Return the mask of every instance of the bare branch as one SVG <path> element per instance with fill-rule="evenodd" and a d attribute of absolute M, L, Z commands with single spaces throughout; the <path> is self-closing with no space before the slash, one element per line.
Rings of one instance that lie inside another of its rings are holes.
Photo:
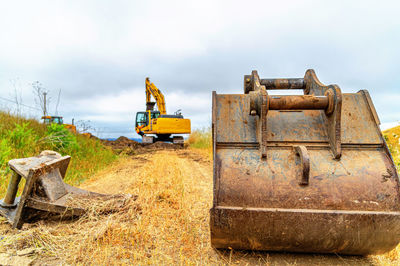
<path fill-rule="evenodd" d="M 21 115 L 21 108 L 23 104 L 22 105 L 21 86 L 18 78 L 14 78 L 16 79 L 10 79 L 10 83 L 11 82 L 14 89 L 14 100 L 16 104 L 17 108 L 16 107 L 17 115 Z"/>
<path fill-rule="evenodd" d="M 33 83 L 32 82 L 33 93 L 35 97 L 35 104 L 39 106 L 42 111 L 44 115 L 46 115 L 49 105 L 50 101 L 50 97 L 47 97 L 46 102 L 45 104 L 44 94 L 48 94 L 48 90 L 44 88 L 42 84 L 38 81 L 37 81 Z"/>
<path fill-rule="evenodd" d="M 59 89 L 58 98 L 57 97 L 57 102 L 55 110 L 55 114 L 58 115 L 58 108 L 60 100 L 61 90 L 62 89 Z"/>
<path fill-rule="evenodd" d="M 77 127 L 79 132 L 82 133 L 88 132 L 90 129 L 90 131 L 94 130 L 94 128 L 91 124 L 91 121 L 89 120 L 80 120 L 76 122 L 76 127 Z"/>

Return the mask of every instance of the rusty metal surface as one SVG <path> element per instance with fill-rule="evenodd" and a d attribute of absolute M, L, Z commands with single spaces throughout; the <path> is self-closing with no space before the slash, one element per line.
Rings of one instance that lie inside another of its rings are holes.
<path fill-rule="evenodd" d="M 304 89 L 305 85 L 304 79 L 302 78 L 294 78 L 290 79 L 262 79 L 260 80 L 260 84 L 266 87 L 266 89 L 275 90 L 297 89 Z"/>
<path fill-rule="evenodd" d="M 382 144 L 382 138 L 379 127 L 375 119 L 373 118 L 374 116 L 371 112 L 364 94 L 365 93 L 360 92 L 356 93 L 344 93 L 343 96 L 342 125 L 342 143 L 352 144 L 356 143 L 373 144 Z"/>
<path fill-rule="evenodd" d="M 312 110 L 298 111 L 294 110 L 288 111 L 282 111 L 270 110 L 268 113 L 267 126 L 268 130 L 267 135 L 268 142 L 280 141 L 317 142 L 328 142 L 327 127 L 322 116 L 323 111 L 317 110 Z M 257 143 L 256 131 L 257 123 L 256 117 L 248 115 L 250 111 L 249 103 L 247 99 L 249 96 L 245 94 L 241 95 L 229 94 L 216 94 L 218 101 L 215 107 L 215 111 L 220 118 L 218 122 L 220 126 L 216 130 L 217 143 L 228 143 L 232 142 Z M 370 114 L 369 109 L 364 97 L 361 93 L 344 93 L 343 98 L 341 139 L 343 144 L 381 144 L 380 131 Z M 230 133 L 235 131 L 235 135 Z"/>
<path fill-rule="evenodd" d="M 325 110 L 328 106 L 329 102 L 328 101 L 328 96 L 300 95 L 286 95 L 282 96 L 268 96 L 269 104 L 269 109 L 272 110 L 300 110 L 298 109 L 305 110 Z"/>
<path fill-rule="evenodd" d="M 66 218 L 82 215 L 85 211 L 72 203 L 83 196 L 85 200 L 90 200 L 90 197 L 103 197 L 104 195 L 87 191 L 67 185 L 63 182 L 70 160 L 70 156 L 62 156 L 56 152 L 48 151 L 44 151 L 39 156 L 12 160 L 9 163 L 10 168 L 14 171 L 14 175 L 20 178 L 10 180 L 9 186 L 4 201 L 9 204 L 0 204 L 0 214 L 5 217 L 11 224 L 13 228 L 21 228 L 24 222 L 28 222 L 37 217 L 45 217 L 49 215 L 53 217 Z M 21 177 L 26 180 L 21 196 L 17 198 L 15 196 Z"/>
<path fill-rule="evenodd" d="M 300 158 L 300 167 L 301 177 L 298 182 L 299 185 L 304 185 L 304 186 L 309 184 L 310 174 L 310 157 L 307 148 L 304 146 L 294 146 L 293 149 L 294 147 L 295 154 L 299 156 Z"/>
<path fill-rule="evenodd" d="M 323 207 L 330 210 L 340 209 L 345 210 L 364 210 L 395 211 L 399 210 L 398 184 L 393 169 L 388 169 L 381 149 L 363 149 L 355 150 L 351 148 L 343 150 L 343 155 L 340 161 L 333 160 L 328 147 L 308 147 L 308 151 L 310 163 L 310 177 L 308 187 L 299 186 L 298 181 L 303 176 L 300 158 L 296 154 L 292 147 L 271 147 L 268 151 L 267 161 L 260 161 L 257 149 L 234 148 L 219 148 L 216 160 L 219 184 L 219 191 L 217 196 L 218 206 L 233 206 L 267 208 L 304 208 L 317 209 Z"/>
<path fill-rule="evenodd" d="M 15 206 L 14 201 L 15 198 L 18 191 L 18 185 L 21 179 L 21 176 L 18 174 L 14 172 L 13 172 L 11 177 L 9 181 L 8 188 L 6 192 L 6 194 L 4 198 L 0 203 L 0 206 L 9 207 Z"/>
<path fill-rule="evenodd" d="M 366 212 L 305 210 L 291 209 L 260 209 L 228 208 L 216 207 L 211 210 L 211 222 L 212 229 L 211 233 L 212 245 L 216 248 L 224 248 L 261 250 L 318 253 L 330 253 L 354 255 L 382 254 L 395 247 L 394 240 L 400 237 L 400 228 L 397 214 L 386 212 Z"/>
<path fill-rule="evenodd" d="M 213 207 L 210 212 L 211 242 L 215 248 L 227 248 L 284 251 L 353 254 L 370 254 L 386 252 L 395 247 L 400 241 L 400 202 L 399 181 L 396 169 L 377 124 L 379 120 L 367 93 L 363 91 L 356 93 L 342 93 L 337 85 L 326 86 L 319 82 L 313 70 L 307 70 L 302 88 L 306 97 L 323 96 L 330 97 L 326 91 L 333 93 L 335 102 L 331 113 L 322 105 L 315 110 L 306 110 L 303 100 L 296 110 L 282 110 L 285 103 L 277 103 L 277 110 L 272 110 L 270 103 L 266 105 L 265 118 L 260 110 L 252 114 L 251 109 L 256 108 L 262 101 L 255 103 L 257 88 L 263 90 L 256 71 L 250 76 L 245 76 L 245 94 L 213 94 L 213 117 L 214 189 Z M 261 150 L 264 142 L 265 150 Z"/>

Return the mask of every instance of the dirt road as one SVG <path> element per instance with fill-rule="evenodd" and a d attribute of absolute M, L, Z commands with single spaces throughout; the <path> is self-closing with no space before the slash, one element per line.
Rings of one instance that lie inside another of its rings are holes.
<path fill-rule="evenodd" d="M 148 264 L 231 264 L 252 265 L 256 264 L 279 265 L 370 265 L 380 263 L 375 257 L 366 258 L 330 255 L 316 255 L 252 252 L 218 251 L 211 248 L 209 240 L 209 211 L 212 201 L 212 164 L 210 155 L 203 151 L 187 150 L 160 150 L 123 158 L 81 185 L 80 187 L 98 192 L 116 194 L 123 193 L 137 195 L 137 199 L 120 211 L 106 216 L 93 212 L 77 221 L 60 222 L 56 221 L 44 221 L 24 226 L 22 231 L 11 230 L 4 221 L 1 225 L 1 234 L 14 237 L 8 239 L 7 250 L 1 252 L 9 254 L 17 250 L 33 248 L 33 264 L 51 263 L 114 264 L 130 264 L 135 263 Z"/>
<path fill-rule="evenodd" d="M 141 258 L 150 263 L 210 263 L 223 264 L 227 263 L 250 264 L 302 264 L 306 265 L 315 264 L 372 264 L 373 260 L 367 258 L 312 255 L 287 255 L 276 253 L 220 252 L 211 249 L 209 241 L 209 216 L 208 212 L 212 203 L 212 164 L 211 157 L 205 153 L 191 150 L 165 150 L 133 157 L 125 162 L 85 183 L 83 188 L 106 193 L 131 193 L 139 196 L 139 203 L 142 207 L 143 230 L 147 236 L 142 244 L 150 248 L 136 247 L 137 249 L 148 253 L 147 258 Z"/>

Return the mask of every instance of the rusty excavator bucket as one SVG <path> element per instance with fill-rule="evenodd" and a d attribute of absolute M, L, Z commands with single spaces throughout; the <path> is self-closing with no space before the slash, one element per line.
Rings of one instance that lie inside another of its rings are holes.
<path fill-rule="evenodd" d="M 0 214 L 5 217 L 11 223 L 12 227 L 20 229 L 24 223 L 38 218 L 55 217 L 66 218 L 83 215 L 85 211 L 79 204 L 89 201 L 93 198 L 105 197 L 105 195 L 87 191 L 68 185 L 63 182 L 71 157 L 69 156 L 64 156 L 52 151 L 43 151 L 40 156 L 20 159 L 16 159 L 9 161 L 9 165 L 13 173 L 8 185 L 6 195 L 0 203 Z M 25 185 L 20 197 L 16 197 L 21 177 L 25 178 Z"/>
<path fill-rule="evenodd" d="M 324 86 L 317 78 L 313 70 L 308 70 L 304 78 L 288 79 L 260 79 L 256 71 L 244 77 L 244 94 L 217 94 L 213 91 L 212 116 L 214 171 L 213 206 L 210 212 L 211 242 L 213 247 L 222 248 L 319 253 L 333 253 L 359 255 L 384 253 L 394 248 L 400 241 L 400 209 L 399 180 L 395 166 L 379 127 L 380 123 L 368 92 L 364 90 L 354 93 L 342 93 L 337 85 Z M 268 95 L 269 90 L 290 90 L 303 89 L 304 95 Z"/>

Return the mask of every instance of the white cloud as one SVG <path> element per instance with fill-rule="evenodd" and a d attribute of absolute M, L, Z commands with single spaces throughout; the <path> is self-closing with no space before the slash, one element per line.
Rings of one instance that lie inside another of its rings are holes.
<path fill-rule="evenodd" d="M 3 1 L 0 5 L 0 93 L 6 97 L 14 97 L 13 88 L 10 84 L 10 79 L 21 78 L 20 93 L 26 105 L 34 105 L 33 97 L 29 83 L 38 80 L 51 90 L 54 104 L 58 89 L 62 88 L 62 97 L 59 110 L 67 119 L 89 119 L 103 127 L 126 128 L 131 126 L 134 114 L 144 107 L 144 78 L 149 75 L 165 94 L 169 113 L 181 108 L 184 115 L 191 118 L 193 127 L 201 127 L 209 124 L 211 109 L 211 91 L 241 93 L 242 76 L 257 68 L 262 77 L 301 77 L 307 68 L 314 68 L 321 81 L 326 84 L 337 83 L 345 91 L 369 90 L 382 121 L 386 123 L 397 121 L 397 107 L 400 61 L 400 20 L 397 13 L 400 7 L 398 0 L 379 3 L 375 1 L 205 1 L 58 1 L 44 0 L 40 1 Z"/>

